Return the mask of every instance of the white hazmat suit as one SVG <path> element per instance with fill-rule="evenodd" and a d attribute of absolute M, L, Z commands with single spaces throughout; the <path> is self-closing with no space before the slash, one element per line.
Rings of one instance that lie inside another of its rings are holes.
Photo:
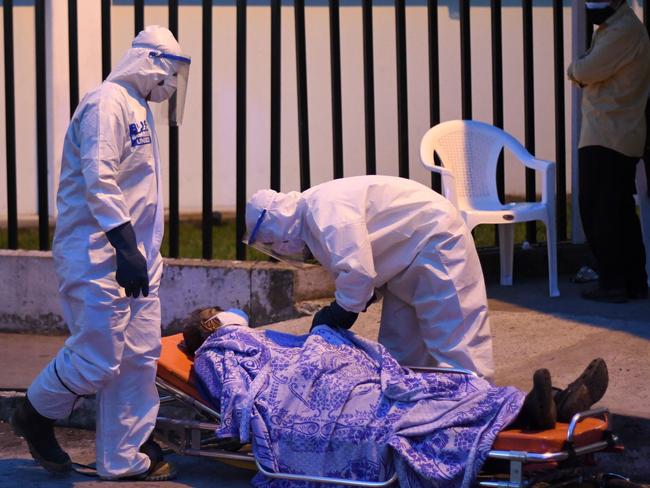
<path fill-rule="evenodd" d="M 295 253 L 303 242 L 314 256 L 335 278 L 335 298 L 338 305 L 349 312 L 363 312 L 375 293 L 384 297 L 379 340 L 403 365 L 462 367 L 490 379 L 494 371 L 486 293 L 481 267 L 472 237 L 457 211 L 449 201 L 434 191 L 412 180 L 385 176 L 361 176 L 334 180 L 318 185 L 304 192 L 277 193 L 271 190 L 262 190 L 253 195 L 247 206 L 246 221 L 249 234 L 259 222 L 256 240 L 278 251 L 284 246 Z"/>
<path fill-rule="evenodd" d="M 64 317 L 72 335 L 56 357 L 40 374 L 29 388 L 27 395 L 35 409 L 43 416 L 54 419 L 63 418 L 70 414 L 77 396 L 97 394 L 97 471 L 101 477 L 112 478 L 147 472 L 151 460 L 138 449 L 150 435 L 155 424 L 159 403 L 155 382 L 156 364 L 160 351 L 161 315 L 158 291 L 163 265 L 159 251 L 164 229 L 161 164 L 154 122 L 147 100 L 153 92 L 162 98 L 161 92 L 175 71 L 174 62 L 159 54 L 182 55 L 180 46 L 167 29 L 150 25 L 137 36 L 129 50 L 104 82 L 84 97 L 74 114 L 64 141 L 60 183 L 57 198 L 58 216 L 53 246 L 53 253 Z M 129 221 L 136 234 L 138 248 L 147 262 L 150 289 L 147 297 L 129 298 L 116 281 L 116 253 L 105 233 Z"/>

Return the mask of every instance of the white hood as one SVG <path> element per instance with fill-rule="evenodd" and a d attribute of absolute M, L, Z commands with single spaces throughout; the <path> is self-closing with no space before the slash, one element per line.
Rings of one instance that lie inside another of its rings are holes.
<path fill-rule="evenodd" d="M 173 75 L 176 70 L 174 66 L 174 61 L 163 58 L 151 56 L 151 52 L 171 54 L 179 56 L 183 56 L 180 45 L 169 30 L 163 27 L 152 25 L 147 27 L 136 36 L 131 47 L 116 65 L 107 78 L 108 81 L 126 83 L 135 89 L 142 97 L 146 99 L 154 86 L 163 80 Z"/>
<path fill-rule="evenodd" d="M 246 224 L 249 234 L 252 232 L 263 210 L 267 210 L 265 216 L 259 227 L 256 240 L 261 242 L 270 243 L 302 240 L 301 232 L 305 208 L 305 202 L 299 192 L 279 193 L 272 190 L 260 190 L 253 195 L 246 206 Z"/>

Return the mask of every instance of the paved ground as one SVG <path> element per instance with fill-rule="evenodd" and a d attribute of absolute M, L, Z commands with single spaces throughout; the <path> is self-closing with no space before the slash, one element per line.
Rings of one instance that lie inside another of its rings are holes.
<path fill-rule="evenodd" d="M 626 453 L 601 456 L 601 466 L 609 471 L 624 472 L 638 482 L 650 483 L 650 340 L 650 300 L 633 302 L 622 305 L 595 304 L 581 300 L 578 295 L 583 286 L 573 285 L 564 279 L 561 283 L 562 297 L 551 299 L 547 297 L 547 283 L 541 279 L 508 287 L 490 286 L 488 290 L 497 370 L 496 379 L 497 384 L 511 384 L 528 391 L 533 371 L 540 367 L 550 368 L 556 386 L 563 387 L 577 376 L 593 357 L 605 357 L 610 369 L 610 388 L 599 405 L 608 406 L 615 414 L 615 428 L 626 444 Z M 0 390 L 8 391 L 26 387 L 33 376 L 60 346 L 64 338 L 2 334 L 0 338 Z M 97 481 L 77 475 L 63 479 L 52 479 L 32 462 L 23 444 L 11 434 L 6 424 L 0 422 L 0 486 L 9 488 L 38 487 L 67 487 L 84 488 L 97 485 Z M 181 474 L 175 483 L 139 483 L 138 486 L 203 487 L 216 485 L 230 487 L 248 486 L 251 473 L 208 460 L 172 457 L 179 465 Z M 91 432 L 72 429 L 59 429 L 59 435 L 74 459 L 83 462 L 91 462 L 94 455 L 93 436 Z M 380 305 L 373 305 L 354 327 L 358 334 L 376 339 Z M 309 327 L 309 316 L 274 325 L 275 329 L 298 333 L 305 332 Z M 101 487 L 111 487 L 114 483 L 102 482 Z"/>

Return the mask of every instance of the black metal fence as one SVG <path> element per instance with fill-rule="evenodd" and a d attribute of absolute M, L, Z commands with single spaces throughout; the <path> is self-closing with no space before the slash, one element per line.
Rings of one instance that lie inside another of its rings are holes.
<path fill-rule="evenodd" d="M 202 175 L 202 254 L 205 259 L 212 258 L 213 167 L 212 128 L 212 26 L 213 0 L 202 0 L 202 63 L 203 71 L 202 152 L 203 156 Z M 46 0 L 35 0 L 38 200 L 39 248 L 46 251 L 49 245 L 49 232 L 46 95 Z M 245 231 L 244 214 L 246 198 L 246 58 L 247 0 L 233 0 L 236 10 L 236 220 L 236 257 L 245 259 L 245 249 L 240 240 Z M 8 215 L 8 248 L 18 248 L 14 55 L 13 0 L 3 0 L 5 78 L 6 164 Z M 566 240 L 566 169 L 563 0 L 552 0 L 554 61 L 555 157 L 557 165 L 557 224 L 559 240 Z M 294 0 L 300 187 L 302 191 L 310 186 L 310 151 L 308 122 L 307 71 L 304 0 Z M 281 56 L 281 0 L 270 0 L 271 28 L 270 187 L 279 191 L 281 170 Z M 406 0 L 394 0 L 396 45 L 398 170 L 401 177 L 409 177 L 408 116 L 407 105 Z M 363 71 L 366 174 L 376 174 L 375 110 L 372 0 L 361 0 L 362 14 Z M 328 0 L 330 36 L 333 167 L 334 178 L 343 177 L 343 152 L 339 10 L 339 0 Z M 525 145 L 531 153 L 535 152 L 534 90 L 533 77 L 533 0 L 522 0 L 524 58 L 523 62 Z M 502 0 L 490 0 L 491 22 L 493 124 L 503 129 Z M 431 127 L 440 121 L 438 0 L 427 0 L 428 29 L 429 117 Z M 179 253 L 179 152 L 178 129 L 171 126 L 169 134 L 169 219 L 170 256 L 177 257 Z M 460 21 L 461 99 L 463 119 L 472 119 L 470 23 L 470 0 L 459 0 Z M 69 25 L 70 115 L 79 102 L 78 21 L 77 0 L 68 0 Z M 102 73 L 105 79 L 111 68 L 111 0 L 101 0 Z M 169 28 L 178 38 L 178 0 L 168 0 Z M 134 0 L 134 33 L 140 32 L 144 24 L 144 0 Z M 532 201 L 536 193 L 534 171 L 526 169 L 526 199 Z M 504 171 L 502 154 L 497 174 L 500 196 L 504 194 Z M 535 222 L 527 224 L 526 239 L 535 243 Z M 434 174 L 431 185 L 439 190 L 439 179 Z M 647 9 L 644 5 L 644 20 L 647 26 Z"/>

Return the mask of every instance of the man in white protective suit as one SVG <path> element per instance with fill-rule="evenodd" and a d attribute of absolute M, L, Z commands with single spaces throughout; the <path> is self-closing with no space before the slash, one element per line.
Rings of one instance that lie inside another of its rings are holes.
<path fill-rule="evenodd" d="M 179 123 L 183 108 L 190 61 L 170 31 L 158 26 L 149 26 L 137 35 L 130 48 L 104 82 L 85 96 L 75 112 L 65 137 L 57 202 L 58 216 L 53 246 L 53 253 L 63 313 L 71 335 L 57 355 L 32 383 L 12 419 L 14 430 L 26 440 L 32 456 L 49 472 L 64 473 L 71 469 L 71 460 L 56 441 L 52 425 L 54 420 L 69 416 L 78 397 L 97 394 L 96 455 L 98 476 L 106 479 L 165 480 L 174 476 L 174 468 L 162 459 L 160 447 L 149 439 L 156 421 L 159 399 L 155 385 L 156 363 L 160 354 L 161 314 L 158 292 L 163 266 L 159 250 L 164 230 L 161 165 L 158 143 L 149 102 L 168 102 L 170 124 Z"/>
<path fill-rule="evenodd" d="M 383 296 L 379 341 L 405 366 L 448 366 L 469 369 L 486 378 L 491 378 L 494 370 L 486 293 L 481 267 L 472 237 L 459 214 L 450 202 L 429 188 L 411 180 L 386 176 L 359 176 L 328 181 L 303 192 L 278 193 L 272 190 L 260 190 L 253 195 L 246 206 L 247 244 L 282 260 L 299 261 L 307 249 L 335 278 L 335 301 L 315 314 L 311 328 L 320 324 L 350 328 L 359 314 L 378 296 Z"/>

